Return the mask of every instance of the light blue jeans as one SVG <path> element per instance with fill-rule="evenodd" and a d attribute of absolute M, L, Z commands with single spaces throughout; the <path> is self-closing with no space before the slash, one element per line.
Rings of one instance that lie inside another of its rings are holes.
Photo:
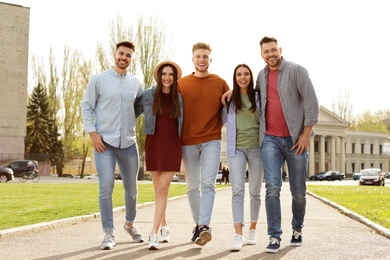
<path fill-rule="evenodd" d="M 102 153 L 94 152 L 95 156 L 96 167 L 99 179 L 99 202 L 102 225 L 104 232 L 113 233 L 114 229 L 113 216 L 113 209 L 112 196 L 115 180 L 115 172 L 116 162 L 118 164 L 122 178 L 122 182 L 124 187 L 124 195 L 126 215 L 125 218 L 127 223 L 133 223 L 136 216 L 136 207 L 138 191 L 137 179 L 139 167 L 139 161 L 137 145 L 135 144 L 127 148 L 123 149 L 113 147 L 105 143 L 106 151 Z"/>
<path fill-rule="evenodd" d="M 281 167 L 285 160 L 287 161 L 290 189 L 292 197 L 292 220 L 291 224 L 293 230 L 301 230 L 303 227 L 304 219 L 306 208 L 306 179 L 308 159 L 308 152 L 305 152 L 300 155 L 295 155 L 295 150 L 291 151 L 293 145 L 291 137 L 278 137 L 266 135 L 262 145 L 262 154 L 266 186 L 266 209 L 268 228 L 268 236 L 278 238 L 282 235 L 281 222 L 280 194 L 282 183 Z"/>
<path fill-rule="evenodd" d="M 189 202 L 194 222 L 199 225 L 205 225 L 210 226 L 211 218 L 215 200 L 215 186 L 217 173 L 219 168 L 221 148 L 221 140 L 214 140 L 212 141 L 195 145 L 182 146 L 183 161 L 185 169 L 185 176 L 187 187 L 187 195 Z"/>
<path fill-rule="evenodd" d="M 233 224 L 240 224 L 244 225 L 244 208 L 245 186 L 245 178 L 246 166 L 248 163 L 249 175 L 248 181 L 249 185 L 250 205 L 250 222 L 257 222 L 258 220 L 261 203 L 261 190 L 263 174 L 263 165 L 261 151 L 261 147 L 256 149 L 235 149 L 235 157 L 228 158 L 229 171 L 230 181 L 232 189 L 232 202 Z"/>

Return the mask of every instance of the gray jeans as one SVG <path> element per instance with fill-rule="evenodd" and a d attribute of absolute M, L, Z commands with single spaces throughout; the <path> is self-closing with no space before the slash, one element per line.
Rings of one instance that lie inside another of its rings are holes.
<path fill-rule="evenodd" d="M 248 163 L 249 174 L 248 181 L 249 185 L 250 205 L 250 222 L 257 222 L 258 220 L 261 203 L 261 194 L 260 196 L 263 176 L 263 165 L 261 152 L 261 148 L 257 148 L 255 149 L 236 149 L 235 157 L 229 157 L 228 160 L 230 181 L 232 189 L 232 204 L 233 220 L 234 224 L 239 223 L 244 224 L 244 208 L 245 186 L 245 180 L 246 166 Z"/>

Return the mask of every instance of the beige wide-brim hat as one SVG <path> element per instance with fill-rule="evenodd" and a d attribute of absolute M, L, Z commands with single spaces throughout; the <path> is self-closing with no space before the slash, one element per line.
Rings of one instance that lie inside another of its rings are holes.
<path fill-rule="evenodd" d="M 174 66 L 176 68 L 177 72 L 177 77 L 178 81 L 180 79 L 182 75 L 182 71 L 179 65 L 174 62 L 167 60 L 162 62 L 161 62 L 155 67 L 154 72 L 154 78 L 157 82 L 158 78 L 158 71 L 160 67 L 166 64 L 170 64 Z"/>

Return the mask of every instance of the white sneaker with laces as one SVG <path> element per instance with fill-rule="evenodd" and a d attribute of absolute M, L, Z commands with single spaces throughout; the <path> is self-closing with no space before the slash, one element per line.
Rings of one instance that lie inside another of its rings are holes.
<path fill-rule="evenodd" d="M 168 226 L 162 226 L 160 230 L 160 234 L 159 241 L 163 243 L 169 243 L 170 241 L 170 230 Z"/>
<path fill-rule="evenodd" d="M 102 243 L 101 242 L 100 248 L 103 250 L 112 250 L 115 245 L 115 236 L 111 233 L 109 233 L 105 232 L 105 236 Z"/>
<path fill-rule="evenodd" d="M 157 235 L 152 233 L 152 235 L 151 233 L 149 237 L 148 248 L 150 250 L 158 250 L 159 248 L 159 243 Z"/>
<path fill-rule="evenodd" d="M 249 230 L 249 233 L 246 241 L 246 245 L 256 245 L 257 243 L 257 233 L 255 229 L 251 229 L 253 230 Z"/>
<path fill-rule="evenodd" d="M 240 251 L 244 244 L 245 244 L 245 240 L 243 236 L 239 234 L 235 234 L 234 237 L 233 243 L 231 247 L 230 248 L 231 251 Z"/>

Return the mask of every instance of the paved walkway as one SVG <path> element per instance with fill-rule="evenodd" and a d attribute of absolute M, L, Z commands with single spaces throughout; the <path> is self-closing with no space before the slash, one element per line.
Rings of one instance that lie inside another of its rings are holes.
<path fill-rule="evenodd" d="M 188 202 L 185 196 L 173 199 L 169 203 L 167 212 L 171 233 L 171 243 L 161 244 L 160 250 L 153 251 L 147 250 L 147 242 L 141 243 L 130 243 L 128 235 L 123 231 L 122 226 L 124 222 L 124 213 L 121 209 L 115 212 L 116 239 L 117 245 L 113 250 L 102 251 L 98 247 L 103 238 L 100 221 L 100 217 L 87 216 L 19 228 L 0 232 L 0 259 L 37 259 L 41 260 L 66 259 L 155 259 L 203 259 L 207 260 L 224 259 L 350 259 L 390 259 L 390 239 L 385 233 L 389 230 L 376 226 L 368 225 L 356 220 L 356 216 L 349 217 L 336 205 L 332 206 L 313 196 L 307 196 L 307 210 L 303 235 L 303 246 L 295 248 L 289 246 L 291 235 L 291 199 L 288 185 L 285 181 L 281 197 L 282 209 L 282 227 L 284 231 L 282 237 L 280 253 L 272 254 L 264 252 L 268 242 L 266 231 L 265 207 L 263 202 L 258 228 L 258 245 L 244 246 L 242 250 L 238 252 L 228 251 L 233 239 L 234 230 L 232 225 L 231 202 L 231 189 L 228 187 L 217 191 L 215 207 L 211 226 L 214 239 L 203 247 L 198 246 L 190 241 L 194 225 L 192 219 Z M 154 203 L 139 206 L 137 217 L 137 226 L 146 240 L 152 226 Z M 249 214 L 249 201 L 246 197 L 246 219 Z M 264 198 L 264 188 L 261 196 Z M 174 183 L 171 185 L 184 185 Z"/>

